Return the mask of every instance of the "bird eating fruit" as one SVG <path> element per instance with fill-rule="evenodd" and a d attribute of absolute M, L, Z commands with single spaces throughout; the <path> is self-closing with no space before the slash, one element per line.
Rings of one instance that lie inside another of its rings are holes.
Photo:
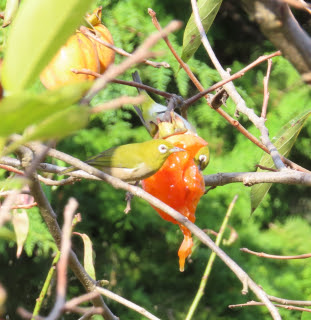
<path fill-rule="evenodd" d="M 162 166 L 166 160 L 172 153 L 185 151 L 182 148 L 176 147 L 170 142 L 163 139 L 156 139 L 143 142 L 123 145 L 111 148 L 85 161 L 88 164 L 104 172 L 127 182 L 133 182 L 148 178 L 157 172 Z M 67 174 L 77 170 L 75 167 L 70 167 L 60 172 L 60 174 Z"/>

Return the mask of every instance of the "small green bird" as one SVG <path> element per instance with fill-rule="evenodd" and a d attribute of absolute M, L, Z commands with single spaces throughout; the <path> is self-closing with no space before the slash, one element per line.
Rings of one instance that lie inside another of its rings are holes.
<path fill-rule="evenodd" d="M 146 97 L 145 101 L 139 106 L 134 106 L 134 107 L 140 118 L 142 122 L 152 137 L 157 133 L 157 119 L 163 121 L 165 113 L 168 109 L 167 107 L 157 103 L 153 100 L 145 90 L 137 88 L 138 92 Z M 188 121 L 176 113 L 174 112 L 175 117 L 181 120 L 184 125 L 185 129 L 189 130 L 195 133 L 195 130 Z M 138 83 L 142 83 L 139 75 L 136 70 L 132 75 L 133 80 Z"/>
<path fill-rule="evenodd" d="M 208 146 L 204 146 L 197 152 L 194 158 L 194 161 L 195 163 L 198 167 L 200 171 L 202 171 L 206 168 L 208 164 L 210 159 L 210 155 Z"/>
<path fill-rule="evenodd" d="M 146 142 L 129 144 L 114 147 L 104 151 L 98 155 L 92 157 L 85 161 L 88 164 L 110 175 L 127 182 L 133 182 L 145 179 L 151 176 L 160 169 L 170 154 L 177 152 L 186 151 L 177 147 L 176 147 L 171 143 L 163 139 L 154 139 Z M 76 167 L 70 167 L 58 173 L 63 175 L 78 170 Z"/>

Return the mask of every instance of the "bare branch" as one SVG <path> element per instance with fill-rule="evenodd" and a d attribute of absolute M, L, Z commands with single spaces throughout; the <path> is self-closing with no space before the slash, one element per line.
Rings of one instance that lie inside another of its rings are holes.
<path fill-rule="evenodd" d="M 57 265 L 57 274 L 56 301 L 54 306 L 48 317 L 46 317 L 46 320 L 55 320 L 59 317 L 61 313 L 66 300 L 67 280 L 67 270 L 68 260 L 70 252 L 71 246 L 71 228 L 73 216 L 78 206 L 78 202 L 74 198 L 70 198 L 64 210 L 64 225 L 62 231 L 62 235 L 60 253 L 60 257 L 59 261 Z"/>
<path fill-rule="evenodd" d="M 278 302 L 278 303 L 286 305 L 286 304 L 299 305 L 307 306 L 311 306 L 311 301 L 295 300 L 286 299 L 273 296 L 269 295 L 268 296 L 268 297 L 271 301 Z"/>
<path fill-rule="evenodd" d="M 274 306 L 282 308 L 289 310 L 294 310 L 304 312 L 311 312 L 311 309 L 298 307 L 294 306 L 278 304 L 274 304 Z M 237 307 L 252 306 L 261 306 L 265 305 L 261 302 L 254 301 L 250 301 L 248 302 L 243 304 L 229 305 L 228 307 L 232 309 Z"/>
<path fill-rule="evenodd" d="M 268 89 L 268 85 L 271 71 L 272 65 L 272 60 L 270 59 L 269 58 L 268 63 L 267 71 L 266 75 L 263 80 L 264 90 L 264 96 L 262 109 L 261 118 L 266 119 L 267 108 L 268 104 L 269 96 L 270 95 Z"/>
<path fill-rule="evenodd" d="M 272 259 L 285 260 L 298 259 L 302 259 L 311 258 L 311 253 L 298 255 L 292 256 L 284 256 L 268 254 L 263 252 L 257 252 L 250 250 L 246 248 L 241 248 L 240 251 L 244 252 L 260 257 Z"/>
<path fill-rule="evenodd" d="M 311 174 L 295 171 L 283 171 L 281 172 L 255 172 L 225 173 L 221 173 L 209 175 L 204 176 L 205 185 L 212 186 L 221 186 L 229 183 L 238 182 L 242 182 L 246 186 L 251 186 L 255 184 L 262 183 L 273 183 L 296 184 L 300 184 L 304 185 L 311 186 Z"/>
<path fill-rule="evenodd" d="M 282 0 L 242 0 L 243 5 L 251 20 L 253 20 L 257 22 L 262 32 L 271 42 L 277 49 L 282 51 L 283 55 L 292 63 L 299 72 L 301 74 L 307 73 L 311 71 L 311 40 L 309 36 L 301 27 L 293 15 L 287 4 Z"/>
<path fill-rule="evenodd" d="M 119 108 L 126 104 L 141 104 L 145 99 L 146 98 L 142 95 L 140 95 L 136 97 L 122 96 L 108 102 L 92 107 L 90 111 L 92 113 L 98 113 L 107 110 Z"/>
<path fill-rule="evenodd" d="M 124 305 L 129 308 L 132 309 L 142 315 L 151 320 L 161 320 L 149 312 L 145 309 L 134 303 L 114 293 L 108 290 L 103 288 L 97 287 L 96 290 L 101 294 L 119 303 Z"/>
<path fill-rule="evenodd" d="M 144 84 L 133 81 L 127 81 L 118 79 L 114 79 L 110 82 L 115 83 L 130 86 L 146 90 L 147 91 L 151 92 L 164 97 L 167 99 L 169 99 L 175 94 L 171 94 L 157 89 Z M 98 78 L 102 76 L 101 74 L 96 72 L 89 69 L 81 68 L 83 69 L 71 69 L 71 71 L 77 74 L 85 74 L 95 76 L 93 77 Z"/>

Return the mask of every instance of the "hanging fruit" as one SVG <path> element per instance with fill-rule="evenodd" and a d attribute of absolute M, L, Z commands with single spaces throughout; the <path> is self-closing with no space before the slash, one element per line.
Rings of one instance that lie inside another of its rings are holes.
<path fill-rule="evenodd" d="M 54 89 L 67 84 L 89 80 L 94 80 L 93 76 L 82 74 L 76 74 L 71 71 L 73 69 L 79 69 L 86 68 L 98 72 L 100 68 L 97 52 L 94 45 L 90 39 L 80 32 L 77 31 L 76 34 L 70 37 L 67 42 L 58 52 L 40 75 L 40 79 L 44 86 L 49 89 Z"/>
<path fill-rule="evenodd" d="M 168 205 L 186 217 L 192 222 L 195 222 L 195 213 L 197 205 L 205 190 L 203 175 L 196 164 L 194 160 L 197 154 L 201 155 L 200 151 L 203 147 L 204 155 L 208 159 L 204 158 L 204 167 L 208 163 L 209 156 L 207 147 L 207 142 L 198 136 L 188 132 L 183 134 L 175 134 L 165 138 L 167 140 L 177 147 L 183 148 L 187 152 L 179 152 L 170 156 L 158 172 L 149 178 L 142 181 L 143 189 Z M 173 223 L 178 224 L 184 235 L 184 239 L 178 251 L 180 271 L 184 271 L 185 260 L 191 253 L 193 244 L 191 234 L 189 230 L 167 214 L 159 209 L 155 208 L 162 218 Z"/>
<path fill-rule="evenodd" d="M 95 8 L 94 12 L 86 17 L 87 21 L 93 26 L 89 30 L 99 37 L 102 40 L 109 44 L 113 45 L 113 40 L 112 36 L 107 27 L 102 24 L 101 25 L 102 7 L 100 7 L 96 9 Z M 91 38 L 89 39 L 95 44 L 100 64 L 100 73 L 102 73 L 106 70 L 108 66 L 114 62 L 115 55 L 115 51 L 114 51 L 106 46 Z"/>
<path fill-rule="evenodd" d="M 61 47 L 57 53 L 40 75 L 40 79 L 44 86 L 49 89 L 54 89 L 64 85 L 89 80 L 94 80 L 96 77 L 85 74 L 77 74 L 72 72 L 72 69 L 88 69 L 97 73 L 104 72 L 107 68 L 114 60 L 114 51 L 81 33 L 80 31 L 76 31 L 76 33 L 70 37 L 65 45 Z M 100 23 L 101 13 L 101 8 L 97 8 L 92 15 L 87 16 L 88 23 L 93 26 L 90 30 L 98 35 L 103 40 L 111 44 L 113 44 L 112 36 L 107 28 Z"/>

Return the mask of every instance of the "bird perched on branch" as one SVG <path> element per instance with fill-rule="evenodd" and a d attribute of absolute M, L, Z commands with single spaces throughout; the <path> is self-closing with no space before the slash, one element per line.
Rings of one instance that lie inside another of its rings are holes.
<path fill-rule="evenodd" d="M 127 182 L 133 182 L 148 178 L 158 171 L 162 166 L 166 160 L 172 153 L 184 151 L 183 149 L 176 147 L 171 143 L 162 139 L 156 139 L 145 142 L 129 144 L 111 148 L 85 161 L 88 164 L 110 175 Z M 60 172 L 60 174 L 67 174 L 79 170 L 74 167 L 70 167 Z"/>
<path fill-rule="evenodd" d="M 140 118 L 145 127 L 152 137 L 154 137 L 158 131 L 158 121 L 169 121 L 165 118 L 168 111 L 168 115 L 174 108 L 170 110 L 165 106 L 155 102 L 144 89 L 137 88 L 138 92 L 146 97 L 145 101 L 140 105 L 134 107 Z M 178 128 L 175 130 L 182 130 L 186 131 L 188 130 L 194 133 L 197 132 L 192 125 L 185 119 L 181 116 L 174 112 L 173 111 L 174 122 L 177 123 Z M 133 80 L 138 83 L 142 83 L 139 75 L 136 70 L 132 75 Z"/>

